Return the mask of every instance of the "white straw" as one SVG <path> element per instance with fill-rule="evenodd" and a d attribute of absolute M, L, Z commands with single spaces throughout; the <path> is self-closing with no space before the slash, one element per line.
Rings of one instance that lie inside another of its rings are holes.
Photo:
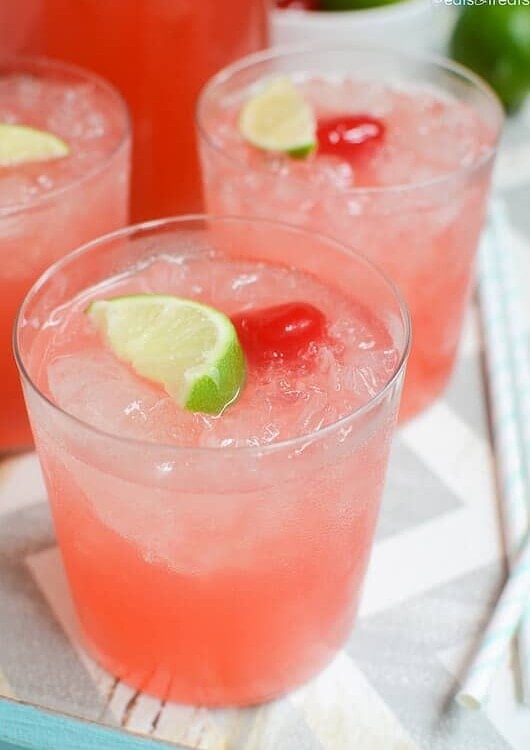
<path fill-rule="evenodd" d="M 508 344 L 515 399 L 515 412 L 518 420 L 522 462 L 525 475 L 527 514 L 526 532 L 528 532 L 528 519 L 530 515 L 530 357 L 528 345 L 528 336 L 520 288 L 511 250 L 507 242 L 508 223 L 503 204 L 498 202 L 491 213 L 491 229 L 497 265 L 499 287 L 504 305 Z M 530 609 L 528 609 L 521 622 L 518 637 L 518 650 L 522 695 L 523 702 L 530 706 Z M 509 558 L 513 559 L 521 542 L 516 540 L 512 544 L 508 543 Z"/>
<path fill-rule="evenodd" d="M 530 592 L 530 541 L 526 543 L 515 563 L 507 583 L 501 595 L 468 675 L 456 698 L 459 704 L 468 708 L 480 708 L 488 694 L 490 685 L 499 664 L 505 656 L 508 645 L 515 632 L 524 611 L 528 604 Z"/>
<path fill-rule="evenodd" d="M 479 255 L 479 291 L 486 344 L 485 352 L 487 363 L 494 437 L 502 487 L 502 499 L 506 541 L 510 557 L 516 556 L 528 530 L 528 511 L 526 478 L 518 425 L 518 407 L 512 370 L 512 366 L 503 293 L 499 278 L 498 247 L 489 230 L 483 237 Z"/>
<path fill-rule="evenodd" d="M 484 234 L 479 255 L 479 290 L 483 323 L 486 342 L 486 354 L 495 445 L 502 490 L 503 515 L 506 543 L 511 563 L 513 563 L 526 537 L 528 528 L 528 487 L 522 443 L 518 421 L 518 405 L 508 330 L 506 302 L 500 276 L 499 256 L 502 251 L 490 224 L 489 231 Z M 479 706 L 487 696 L 485 689 L 490 683 L 504 656 L 504 652 L 492 646 L 485 661 L 480 652 L 481 661 L 472 666 L 466 684 L 466 699 L 457 698 L 461 704 Z M 530 642 L 526 625 L 520 636 L 520 647 L 521 663 L 529 652 L 527 647 Z M 480 675 L 480 685 L 476 684 L 475 675 Z M 472 695 L 471 690 L 477 688 L 477 695 Z"/>

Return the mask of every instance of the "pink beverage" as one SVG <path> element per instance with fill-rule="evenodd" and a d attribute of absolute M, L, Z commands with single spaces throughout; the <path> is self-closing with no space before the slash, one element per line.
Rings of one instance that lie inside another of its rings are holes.
<path fill-rule="evenodd" d="M 444 389 L 452 369 L 473 276 L 472 272 L 479 234 L 482 227 L 494 155 L 502 119 L 500 106 L 492 93 L 477 78 L 458 66 L 389 52 L 369 50 L 320 50 L 250 56 L 219 74 L 203 91 L 198 111 L 204 182 L 209 210 L 214 213 L 269 216 L 323 231 L 361 249 L 388 273 L 402 290 L 411 313 L 414 337 L 401 414 L 404 419 L 423 409 Z M 283 154 L 261 151 L 243 140 L 237 123 L 242 106 L 266 81 L 283 75 L 290 77 L 317 117 L 318 148 L 308 159 L 295 159 Z"/>
<path fill-rule="evenodd" d="M 34 47 L 38 35 L 38 17 L 41 0 L 1 0 L 0 5 L 0 49 L 2 55 L 10 55 Z"/>
<path fill-rule="evenodd" d="M 211 75 L 225 65 L 241 56 L 265 47 L 267 42 L 268 0 L 99 0 L 33 0 L 38 6 L 37 21 L 31 42 L 22 48 L 74 62 L 95 71 L 109 80 L 123 93 L 131 110 L 134 124 L 132 198 L 132 215 L 136 221 L 200 210 L 202 203 L 200 172 L 194 132 L 194 110 L 198 92 Z"/>
<path fill-rule="evenodd" d="M 194 218 L 134 227 L 94 242 L 52 267 L 29 294 L 22 308 L 17 334 L 17 356 L 62 553 L 86 644 L 104 666 L 131 685 L 166 699 L 209 705 L 248 704 L 269 699 L 306 680 L 328 662 L 347 637 L 354 617 L 373 536 L 409 344 L 408 316 L 393 286 L 371 264 L 332 240 L 285 225 L 253 220 Z M 91 300 L 142 293 L 161 293 L 193 297 L 233 316 L 261 311 L 295 298 L 318 308 L 326 319 L 326 333 L 309 343 L 294 361 L 277 358 L 260 363 L 247 356 L 247 378 L 238 400 L 217 417 L 184 411 L 156 384 L 139 377 L 110 351 L 84 312 Z"/>
<path fill-rule="evenodd" d="M 80 69 L 41 59 L 17 58 L 0 64 L 0 122 L 23 125 L 51 133 L 64 141 L 69 149 L 67 156 L 0 167 L 0 296 L 2 300 L 0 319 L 0 371 L 3 382 L 0 430 L 0 450 L 23 448 L 31 444 L 31 437 L 11 345 L 12 329 L 17 309 L 30 286 L 46 267 L 70 250 L 103 232 L 123 226 L 127 217 L 130 137 L 126 107 L 119 95 L 104 81 Z"/>

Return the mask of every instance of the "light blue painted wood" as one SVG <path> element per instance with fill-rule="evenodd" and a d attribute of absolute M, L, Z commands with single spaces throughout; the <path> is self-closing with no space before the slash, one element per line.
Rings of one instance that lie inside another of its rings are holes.
<path fill-rule="evenodd" d="M 71 718 L 16 701 L 0 698 L 0 750 L 178 750 L 185 750 L 180 746 L 146 739 L 128 732 L 107 728 L 93 723 Z"/>

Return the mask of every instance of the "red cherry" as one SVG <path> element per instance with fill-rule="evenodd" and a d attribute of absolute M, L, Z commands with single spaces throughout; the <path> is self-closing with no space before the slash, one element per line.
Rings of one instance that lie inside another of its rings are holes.
<path fill-rule="evenodd" d="M 317 10 L 317 4 L 316 0 L 276 0 L 276 5 L 278 8 L 287 9 L 306 10 L 308 11 Z"/>
<path fill-rule="evenodd" d="M 302 353 L 310 343 L 322 339 L 325 333 L 326 321 L 324 314 L 311 304 L 302 302 L 292 302 L 265 308 L 245 311 L 232 317 L 232 321 L 237 331 L 242 347 L 249 360 L 259 364 L 276 358 L 291 359 Z"/>
<path fill-rule="evenodd" d="M 347 115 L 319 120 L 317 128 L 318 151 L 322 154 L 337 156 L 346 159 L 354 159 L 370 147 L 374 147 L 382 143 L 385 133 L 385 126 L 383 122 L 376 118 L 366 114 L 358 114 L 356 115 Z"/>

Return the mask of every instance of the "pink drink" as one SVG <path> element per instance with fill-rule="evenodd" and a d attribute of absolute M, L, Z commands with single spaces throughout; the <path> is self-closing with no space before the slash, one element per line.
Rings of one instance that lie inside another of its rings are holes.
<path fill-rule="evenodd" d="M 199 106 L 203 175 L 210 212 L 273 217 L 323 231 L 361 249 L 390 275 L 403 292 L 412 315 L 414 338 L 401 416 L 408 417 L 422 409 L 440 393 L 450 376 L 471 284 L 473 263 L 484 214 L 496 141 L 501 121 L 500 107 L 488 90 L 463 69 L 385 52 L 316 50 L 312 52 L 252 56 L 213 79 L 204 92 Z M 308 160 L 296 160 L 277 154 L 265 153 L 245 143 L 236 126 L 241 106 L 258 84 L 279 75 L 289 75 L 315 111 L 320 126 L 333 118 L 357 115 L 378 119 L 385 131 L 382 137 L 353 149 L 323 153 L 322 147 Z"/>
<path fill-rule="evenodd" d="M 246 704 L 268 699 L 307 679 L 333 656 L 345 639 L 353 621 L 373 535 L 408 348 L 408 322 L 393 287 L 370 265 L 331 240 L 273 223 L 223 219 L 207 222 L 190 219 L 131 229 L 95 243 L 53 268 L 25 301 L 18 333 L 19 362 L 63 557 L 86 642 L 98 659 L 122 679 L 161 698 L 203 704 Z M 182 411 L 160 387 L 139 377 L 110 352 L 83 312 L 90 300 L 139 293 L 169 293 L 203 300 L 230 315 L 295 299 L 315 304 L 327 317 L 327 333 L 294 362 L 249 363 L 247 380 L 239 400 L 218 417 Z M 295 249 L 307 251 L 291 265 Z"/>
<path fill-rule="evenodd" d="M 1 0 L 0 5 L 0 48 L 3 55 L 10 55 L 33 47 L 36 43 L 38 20 L 38 14 L 41 0 Z"/>
<path fill-rule="evenodd" d="M 23 124 L 53 133 L 68 144 L 71 152 L 64 158 L 0 168 L 0 296 L 2 300 L 0 319 L 0 369 L 3 385 L 0 430 L 0 450 L 24 447 L 32 442 L 11 345 L 11 334 L 17 309 L 33 281 L 57 258 L 93 237 L 124 225 L 127 217 L 129 162 L 129 129 L 125 106 L 118 94 L 100 79 L 75 68 L 41 60 L 16 59 L 0 66 L 0 122 Z"/>
<path fill-rule="evenodd" d="M 101 0 L 21 0 L 33 3 L 33 33 L 21 50 L 35 51 L 83 65 L 108 79 L 123 93 L 131 110 L 134 123 L 132 199 L 132 215 L 136 221 L 195 211 L 202 206 L 200 172 L 194 132 L 194 108 L 199 90 L 218 69 L 241 56 L 266 47 L 269 0 Z M 0 6 L 6 2 L 18 3 L 20 0 L 0 0 Z"/>

